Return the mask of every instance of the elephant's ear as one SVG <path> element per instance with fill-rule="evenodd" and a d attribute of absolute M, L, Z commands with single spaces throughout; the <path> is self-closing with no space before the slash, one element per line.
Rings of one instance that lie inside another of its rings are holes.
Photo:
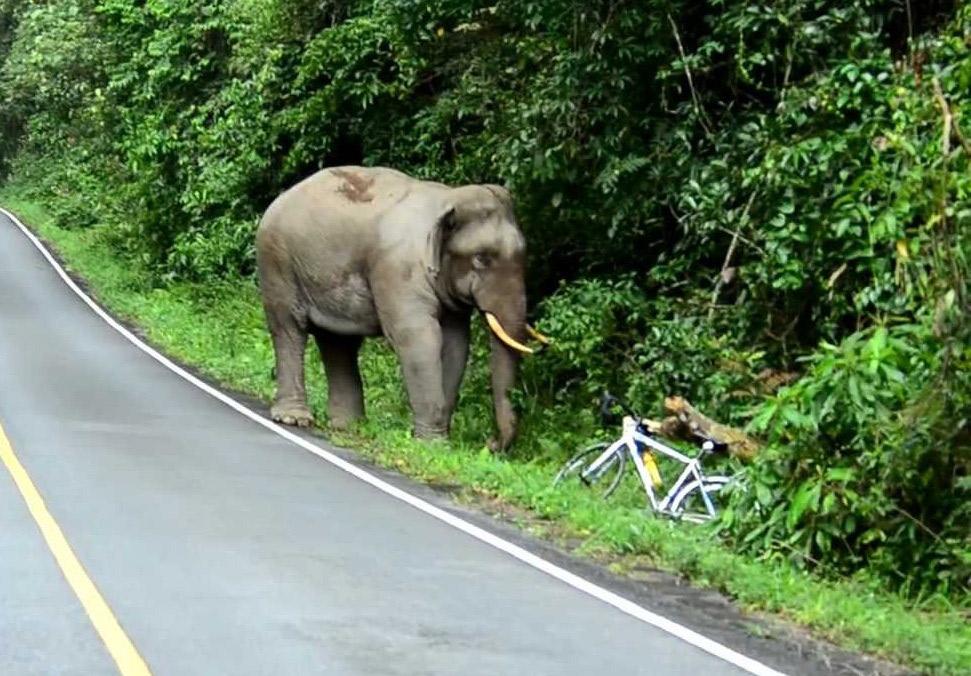
<path fill-rule="evenodd" d="M 514 217 L 514 211 L 513 200 L 510 191 L 506 188 L 502 186 L 493 184 L 485 184 L 484 186 L 508 211 L 510 216 Z"/>
<path fill-rule="evenodd" d="M 441 268 L 441 262 L 447 241 L 458 228 L 458 218 L 455 206 L 447 203 L 439 213 L 433 226 L 428 234 L 428 272 L 435 278 Z"/>

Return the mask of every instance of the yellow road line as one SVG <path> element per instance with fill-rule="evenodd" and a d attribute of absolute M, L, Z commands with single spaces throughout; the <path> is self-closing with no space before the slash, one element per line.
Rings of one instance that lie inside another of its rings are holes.
<path fill-rule="evenodd" d="M 0 424 L 0 458 L 20 491 L 51 552 L 70 586 L 80 601 L 95 628 L 123 676 L 150 676 L 151 672 L 128 636 L 122 628 L 104 599 L 76 556 L 59 526 L 47 508 L 42 497 L 15 453 Z"/>

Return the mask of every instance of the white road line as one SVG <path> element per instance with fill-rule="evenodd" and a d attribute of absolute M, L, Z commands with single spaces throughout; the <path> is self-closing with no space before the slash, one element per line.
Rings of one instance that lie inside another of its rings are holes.
<path fill-rule="evenodd" d="M 251 420 L 381 491 L 583 592 L 643 622 L 653 626 L 750 673 L 762 676 L 782 676 L 782 672 L 777 671 L 671 620 L 652 612 L 617 594 L 601 587 L 485 530 L 393 485 L 265 418 L 188 372 L 142 341 L 107 313 L 76 284 L 38 238 L 14 215 L 0 207 L 0 212 L 12 221 L 41 253 L 71 290 L 101 318 L 140 350 L 176 374 Z"/>

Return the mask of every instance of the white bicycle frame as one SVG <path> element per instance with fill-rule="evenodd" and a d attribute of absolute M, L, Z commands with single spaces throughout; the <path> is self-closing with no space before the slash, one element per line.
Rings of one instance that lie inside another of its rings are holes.
<path fill-rule="evenodd" d="M 705 477 L 701 470 L 700 457 L 691 458 L 638 431 L 638 421 L 630 416 L 624 416 L 622 437 L 612 444 L 584 471 L 584 475 L 596 473 L 598 469 L 624 446 L 629 456 L 633 461 L 649 502 L 653 510 L 667 514 L 673 514 L 668 508 L 690 479 L 694 478 L 697 482 L 707 511 L 710 517 L 714 518 L 716 511 L 713 503 L 704 486 Z M 653 481 L 645 467 L 638 449 L 646 446 L 665 456 L 681 462 L 686 467 L 664 497 L 659 502 L 655 493 Z"/>

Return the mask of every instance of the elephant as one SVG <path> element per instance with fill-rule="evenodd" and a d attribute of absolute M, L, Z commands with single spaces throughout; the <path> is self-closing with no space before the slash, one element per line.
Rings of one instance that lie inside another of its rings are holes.
<path fill-rule="evenodd" d="M 492 398 L 498 435 L 492 446 L 507 449 L 516 435 L 517 417 L 509 398 L 520 356 L 534 351 L 525 344 L 528 336 L 547 341 L 528 324 L 525 284 L 526 242 L 515 216 L 510 192 L 497 185 L 467 185 L 455 187 L 415 178 L 396 170 L 382 167 L 327 167 L 280 194 L 265 211 L 256 234 L 257 269 L 260 291 L 275 354 L 277 392 L 270 412 L 273 421 L 305 427 L 314 422 L 305 397 L 304 354 L 309 335 L 316 340 L 327 377 L 330 426 L 341 430 L 364 416 L 364 395 L 357 354 L 365 337 L 385 335 L 400 361 L 413 419 L 413 435 L 425 439 L 447 437 L 469 353 L 471 315 L 477 309 L 486 319 L 490 332 Z"/>

